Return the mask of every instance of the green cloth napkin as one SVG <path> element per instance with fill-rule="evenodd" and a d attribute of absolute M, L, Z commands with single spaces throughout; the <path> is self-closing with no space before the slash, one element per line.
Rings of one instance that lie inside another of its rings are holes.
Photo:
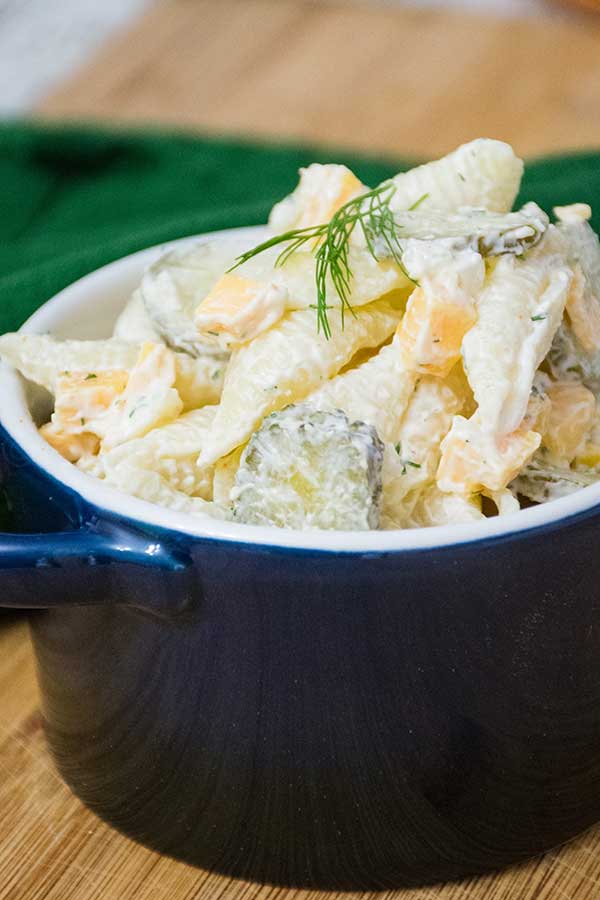
<path fill-rule="evenodd" d="M 298 167 L 316 161 L 346 162 L 365 183 L 372 185 L 415 162 L 375 159 L 336 150 L 257 143 L 233 139 L 67 126 L 52 127 L 21 122 L 0 124 L 0 333 L 17 328 L 36 308 L 61 288 L 97 267 L 136 250 L 174 238 L 210 230 L 265 222 L 271 205 L 295 187 Z M 600 226 L 600 153 L 584 153 L 532 162 L 527 167 L 520 199 L 534 199 L 549 211 L 555 205 L 584 200 L 596 207 L 596 226 Z"/>

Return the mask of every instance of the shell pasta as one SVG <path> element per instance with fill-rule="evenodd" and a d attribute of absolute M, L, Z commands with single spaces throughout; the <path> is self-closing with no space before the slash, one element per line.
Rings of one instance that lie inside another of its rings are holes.
<path fill-rule="evenodd" d="M 314 164 L 302 170 L 297 188 L 273 207 L 265 239 L 255 244 L 236 233 L 184 244 L 152 263 L 115 323 L 113 337 L 102 340 L 67 340 L 23 332 L 0 335 L 0 358 L 53 397 L 51 417 L 38 423 L 41 438 L 88 477 L 102 480 L 110 488 L 188 515 L 229 519 L 249 527 L 354 530 L 428 528 L 517 514 L 522 506 L 547 502 L 600 481 L 600 242 L 590 223 L 592 211 L 583 201 L 554 209 L 553 219 L 532 201 L 512 212 L 524 166 L 507 143 L 480 138 L 371 188 L 345 166 Z"/>

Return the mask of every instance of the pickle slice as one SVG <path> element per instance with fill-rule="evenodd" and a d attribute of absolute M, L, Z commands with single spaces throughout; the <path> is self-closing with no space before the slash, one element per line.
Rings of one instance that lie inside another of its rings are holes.
<path fill-rule="evenodd" d="M 429 241 L 442 240 L 453 249 L 460 250 L 468 248 L 486 257 L 508 254 L 521 255 L 539 243 L 549 225 L 549 219 L 545 212 L 534 203 L 528 203 L 521 210 L 504 214 L 491 212 L 485 209 L 466 207 L 452 213 L 418 210 L 395 213 L 394 219 L 401 244 L 409 240 Z M 387 258 L 389 251 L 384 242 L 381 247 L 374 241 L 377 257 Z"/>
<path fill-rule="evenodd" d="M 247 524 L 272 525 L 282 528 L 305 529 L 369 530 L 378 528 L 382 485 L 382 467 L 384 447 L 374 428 L 362 422 L 351 423 L 341 411 L 324 412 L 300 404 L 289 406 L 268 416 L 250 441 L 242 456 L 232 493 L 234 519 Z"/>
<path fill-rule="evenodd" d="M 600 479 L 600 475 L 590 472 L 576 471 L 566 466 L 557 466 L 545 460 L 543 452 L 538 452 L 513 481 L 510 486 L 511 490 L 516 494 L 523 496 L 536 503 L 542 503 L 562 497 L 595 483 Z"/>
<path fill-rule="evenodd" d="M 164 255 L 145 272 L 140 289 L 146 313 L 153 326 L 170 347 L 194 356 L 213 355 L 223 356 L 223 350 L 215 343 L 202 338 L 195 326 L 193 316 L 198 305 L 225 271 L 234 261 L 245 245 L 235 238 L 225 240 L 202 242 L 190 248 L 176 249 Z"/>

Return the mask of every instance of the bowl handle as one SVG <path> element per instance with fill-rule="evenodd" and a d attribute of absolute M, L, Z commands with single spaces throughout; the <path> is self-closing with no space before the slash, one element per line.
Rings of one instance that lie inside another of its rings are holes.
<path fill-rule="evenodd" d="M 111 523 L 103 523 L 102 528 L 86 526 L 74 531 L 38 534 L 14 534 L 0 533 L 0 607 L 39 609 L 69 606 L 83 606 L 103 604 L 122 604 L 158 612 L 181 612 L 196 604 L 201 594 L 200 580 L 187 554 L 124 526 Z"/>

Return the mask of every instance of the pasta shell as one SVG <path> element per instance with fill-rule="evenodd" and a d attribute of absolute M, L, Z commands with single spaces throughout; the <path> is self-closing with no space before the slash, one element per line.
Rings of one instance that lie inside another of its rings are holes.
<path fill-rule="evenodd" d="M 532 256 L 520 262 L 511 256 L 500 257 L 488 278 L 477 304 L 478 321 L 465 336 L 462 350 L 465 370 L 480 410 L 480 421 L 482 426 L 497 434 L 509 434 L 518 428 L 525 414 L 535 373 L 549 350 L 555 333 L 561 321 L 571 278 L 571 271 L 560 256 Z"/>
<path fill-rule="evenodd" d="M 201 465 L 211 464 L 246 441 L 267 414 L 304 398 L 313 390 L 333 376 L 363 347 L 378 346 L 390 336 L 398 322 L 399 314 L 388 301 L 382 300 L 365 307 L 346 317 L 344 329 L 334 329 L 330 340 L 317 331 L 314 312 L 310 310 L 289 312 L 280 322 L 248 344 L 242 345 L 233 352 L 226 376 L 221 401 L 208 442 L 201 456 Z"/>
<path fill-rule="evenodd" d="M 400 423 L 414 389 L 416 374 L 405 368 L 396 342 L 385 346 L 373 357 L 358 367 L 338 375 L 306 398 L 305 403 L 315 409 L 324 410 L 342 410 L 351 421 L 360 420 L 374 427 L 382 441 L 393 442 L 397 441 Z"/>
<path fill-rule="evenodd" d="M 417 167 L 395 176 L 393 180 L 396 190 L 391 203 L 393 210 L 406 210 L 422 198 L 420 209 L 456 210 L 463 206 L 481 207 L 494 212 L 508 212 L 512 207 L 518 192 L 523 171 L 523 163 L 508 144 L 500 141 L 481 138 L 461 146 L 443 158 Z"/>

